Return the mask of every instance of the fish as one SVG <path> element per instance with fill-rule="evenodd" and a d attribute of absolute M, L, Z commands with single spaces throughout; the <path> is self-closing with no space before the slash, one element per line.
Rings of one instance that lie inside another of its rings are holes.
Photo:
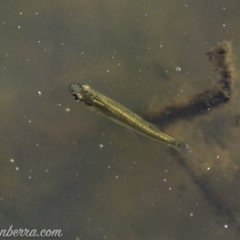
<path fill-rule="evenodd" d="M 197 157 L 193 155 L 189 144 L 181 141 L 179 141 L 163 132 L 157 127 L 144 119 L 126 107 L 112 99 L 97 91 L 92 88 L 88 85 L 79 83 L 73 83 L 69 86 L 69 90 L 75 99 L 80 101 L 84 103 L 91 108 L 97 112 L 105 116 L 115 122 L 127 128 L 156 141 L 167 144 L 168 146 L 180 151 L 187 153 L 199 161 Z"/>

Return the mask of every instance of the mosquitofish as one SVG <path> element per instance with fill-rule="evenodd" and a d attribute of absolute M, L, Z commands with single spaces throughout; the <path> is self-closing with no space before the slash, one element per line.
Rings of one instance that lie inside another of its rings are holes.
<path fill-rule="evenodd" d="M 115 122 L 143 135 L 159 142 L 165 143 L 169 146 L 181 151 L 185 152 L 189 154 L 193 157 L 196 158 L 196 157 L 192 155 L 192 152 L 189 144 L 179 141 L 161 131 L 156 127 L 152 124 L 148 122 L 133 112 L 119 103 L 89 87 L 88 85 L 78 83 L 74 83 L 69 86 L 69 90 L 76 100 L 79 100 L 98 112 L 104 115 Z"/>

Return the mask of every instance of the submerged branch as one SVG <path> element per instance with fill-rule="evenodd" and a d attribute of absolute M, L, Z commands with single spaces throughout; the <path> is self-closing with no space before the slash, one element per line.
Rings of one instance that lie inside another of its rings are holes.
<path fill-rule="evenodd" d="M 158 112 L 149 112 L 145 114 L 144 118 L 161 126 L 167 125 L 180 119 L 189 119 L 203 114 L 212 109 L 220 106 L 228 102 L 232 95 L 233 87 L 233 83 L 235 76 L 235 68 L 232 59 L 232 47 L 231 42 L 225 41 L 220 43 L 209 52 L 207 54 L 209 60 L 212 66 L 216 71 L 217 73 L 215 85 L 209 90 L 207 90 L 197 95 L 191 99 L 185 104 L 180 104 L 169 106 Z M 240 221 L 236 210 L 215 188 L 212 183 L 212 177 L 202 171 L 200 166 L 193 167 L 190 163 L 182 159 L 181 163 L 187 170 L 193 181 L 205 197 L 214 208 L 219 215 L 228 217 L 229 222 L 233 223 L 238 232 L 240 228 Z M 240 114 L 235 117 L 235 125 L 239 125 Z"/>
<path fill-rule="evenodd" d="M 220 43 L 207 54 L 208 58 L 212 65 L 218 73 L 216 84 L 209 90 L 207 90 L 190 99 L 188 103 L 184 104 L 173 105 L 165 108 L 162 111 L 153 113 L 149 112 L 145 113 L 144 118 L 154 123 L 161 125 L 161 126 L 169 124 L 180 119 L 186 119 L 190 118 L 195 117 L 206 112 L 210 109 L 215 108 L 222 104 L 227 103 L 230 99 L 232 92 L 232 88 L 233 82 L 235 75 L 235 70 L 234 65 L 232 59 L 232 47 L 230 42 L 225 41 Z"/>

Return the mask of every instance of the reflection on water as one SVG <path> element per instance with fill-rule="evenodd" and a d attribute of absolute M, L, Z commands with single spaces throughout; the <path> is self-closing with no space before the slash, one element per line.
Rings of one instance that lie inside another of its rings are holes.
<path fill-rule="evenodd" d="M 209 75 L 214 76 L 207 63 L 205 53 L 218 42 L 227 39 L 232 40 L 234 55 L 239 55 L 236 43 L 239 38 L 238 24 L 237 1 L 232 0 L 228 6 L 220 0 L 211 4 L 207 1 L 185 4 L 175 1 L 124 1 L 57 2 L 41 1 L 12 3 L 7 1 L 1 4 L 1 82 L 1 156 L 2 162 L 1 173 L 0 218 L 1 228 L 12 228 L 63 229 L 63 239 L 235 239 L 238 235 L 239 218 L 238 167 L 239 151 L 238 147 L 239 127 L 235 124 L 238 108 L 239 96 L 236 83 L 231 100 L 228 104 L 192 121 L 182 120 L 163 128 L 168 134 L 196 145 L 205 161 L 202 165 L 150 140 L 134 134 L 74 102 L 67 89 L 70 82 L 82 82 L 93 86 L 141 115 L 155 99 L 162 109 L 172 101 L 184 102 L 188 98 L 211 88 Z M 238 70 L 238 59 L 234 60 Z"/>

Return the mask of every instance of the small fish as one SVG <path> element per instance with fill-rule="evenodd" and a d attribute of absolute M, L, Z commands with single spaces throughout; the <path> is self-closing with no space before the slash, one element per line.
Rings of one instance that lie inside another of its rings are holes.
<path fill-rule="evenodd" d="M 133 112 L 119 103 L 89 87 L 88 85 L 78 83 L 74 83 L 69 86 L 69 90 L 76 100 L 80 100 L 98 112 L 104 115 L 112 120 L 117 123 L 122 125 L 143 135 L 159 142 L 165 143 L 169 146 L 181 151 L 185 152 L 189 154 L 193 157 L 196 158 L 196 157 L 192 155 L 192 152 L 189 144 L 179 141 L 161 131 L 156 127 L 152 124 L 148 122 Z"/>

